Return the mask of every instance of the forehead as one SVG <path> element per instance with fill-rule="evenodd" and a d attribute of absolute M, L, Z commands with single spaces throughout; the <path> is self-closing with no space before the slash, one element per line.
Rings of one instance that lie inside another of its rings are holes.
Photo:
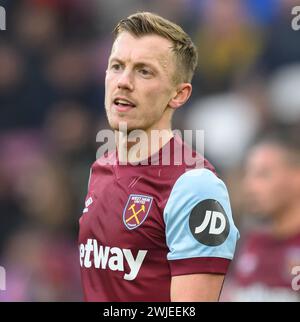
<path fill-rule="evenodd" d="M 256 147 L 251 151 L 250 156 L 248 162 L 248 166 L 258 167 L 261 166 L 274 167 L 283 165 L 285 162 L 285 158 L 286 154 L 284 150 L 274 145 L 263 144 L 261 145 Z"/>
<path fill-rule="evenodd" d="M 172 45 L 171 41 L 158 35 L 147 35 L 139 37 L 134 36 L 127 32 L 123 32 L 118 35 L 112 47 L 111 58 L 117 58 L 125 61 L 129 61 L 135 62 L 141 60 L 147 60 L 153 63 L 158 63 L 162 67 L 166 67 L 170 64 L 173 53 L 172 52 Z"/>

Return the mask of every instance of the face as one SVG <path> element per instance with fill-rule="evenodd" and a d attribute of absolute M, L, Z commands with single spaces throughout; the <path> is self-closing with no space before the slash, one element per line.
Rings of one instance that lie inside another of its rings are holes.
<path fill-rule="evenodd" d="M 249 212 L 257 213 L 263 216 L 275 216 L 285 210 L 287 210 L 296 198 L 295 192 L 296 190 L 296 183 L 295 181 L 299 175 L 295 176 L 295 169 L 291 168 L 285 157 L 285 152 L 278 147 L 270 145 L 263 145 L 254 149 L 249 156 L 246 168 L 246 174 L 244 182 L 245 194 L 247 204 Z"/>
<path fill-rule="evenodd" d="M 172 45 L 170 41 L 157 35 L 148 35 L 138 38 L 126 32 L 121 32 L 114 43 L 108 65 L 105 84 L 105 107 L 109 123 L 112 129 L 119 130 L 119 122 L 126 122 L 128 130 L 139 129 L 147 131 L 150 129 L 163 129 L 168 128 L 170 121 L 170 110 L 169 102 L 176 93 L 176 86 L 172 80 L 175 70 L 174 55 L 171 50 Z"/>

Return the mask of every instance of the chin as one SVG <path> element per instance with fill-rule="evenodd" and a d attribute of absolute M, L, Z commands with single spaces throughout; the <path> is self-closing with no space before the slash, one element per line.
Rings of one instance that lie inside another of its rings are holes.
<path fill-rule="evenodd" d="M 126 133 L 129 133 L 134 130 L 145 130 L 145 128 L 143 125 L 139 124 L 135 124 L 135 123 L 131 121 L 127 121 L 126 119 L 117 119 L 119 120 L 113 119 L 115 120 L 109 120 L 109 124 L 112 130 L 120 131 L 119 123 L 124 122 L 122 123 L 126 123 L 126 128 Z M 125 131 L 121 131 L 124 132 L 125 132 Z"/>
<path fill-rule="evenodd" d="M 111 129 L 115 131 L 120 131 L 120 130 L 119 123 L 122 122 L 127 122 L 123 120 L 119 122 L 113 121 L 115 122 L 109 122 Z M 122 132 L 126 132 L 127 134 L 134 129 L 136 128 L 133 128 L 127 123 L 126 131 L 121 131 Z"/>

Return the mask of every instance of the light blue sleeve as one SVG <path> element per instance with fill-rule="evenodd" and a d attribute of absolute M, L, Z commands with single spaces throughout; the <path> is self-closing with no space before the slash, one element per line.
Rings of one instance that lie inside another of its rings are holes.
<path fill-rule="evenodd" d="M 166 227 L 166 239 L 169 252 L 167 256 L 168 260 L 185 259 L 199 257 L 216 257 L 232 259 L 235 251 L 236 243 L 239 238 L 239 233 L 233 221 L 228 192 L 224 183 L 211 171 L 207 169 L 194 169 L 185 173 L 179 177 L 174 185 L 164 210 L 164 219 Z"/>

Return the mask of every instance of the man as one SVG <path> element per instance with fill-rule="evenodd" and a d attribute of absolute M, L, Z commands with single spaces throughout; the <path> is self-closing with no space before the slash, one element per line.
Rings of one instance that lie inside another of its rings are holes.
<path fill-rule="evenodd" d="M 187 101 L 192 91 L 191 81 L 197 62 L 197 54 L 194 45 L 189 37 L 179 26 L 156 15 L 146 12 L 134 14 L 119 22 L 115 29 L 115 39 L 107 67 L 105 105 L 109 124 L 116 132 L 117 152 L 106 155 L 96 161 L 92 168 L 86 204 L 83 215 L 80 219 L 79 247 L 81 271 L 85 300 L 90 301 L 214 301 L 218 300 L 227 268 L 233 256 L 238 233 L 232 218 L 228 194 L 225 185 L 215 174 L 213 167 L 199 155 L 192 154 L 205 167 L 190 166 L 190 160 L 179 161 L 174 157 L 188 149 L 178 137 L 173 135 L 171 128 L 172 113 Z M 136 150 L 128 137 L 136 130 L 143 131 L 145 139 Z M 170 153 L 170 162 L 165 166 L 163 160 L 167 149 Z M 151 135 L 157 131 L 162 134 L 158 143 Z M 103 162 L 103 157 L 111 162 Z"/>
<path fill-rule="evenodd" d="M 246 164 L 245 187 L 245 194 L 249 213 L 260 215 L 263 223 L 262 227 L 250 231 L 245 235 L 240 247 L 231 276 L 225 283 L 224 294 L 224 300 L 247 301 L 299 301 L 300 259 L 300 149 L 299 138 L 288 134 L 276 134 L 263 139 L 251 150 Z"/>

